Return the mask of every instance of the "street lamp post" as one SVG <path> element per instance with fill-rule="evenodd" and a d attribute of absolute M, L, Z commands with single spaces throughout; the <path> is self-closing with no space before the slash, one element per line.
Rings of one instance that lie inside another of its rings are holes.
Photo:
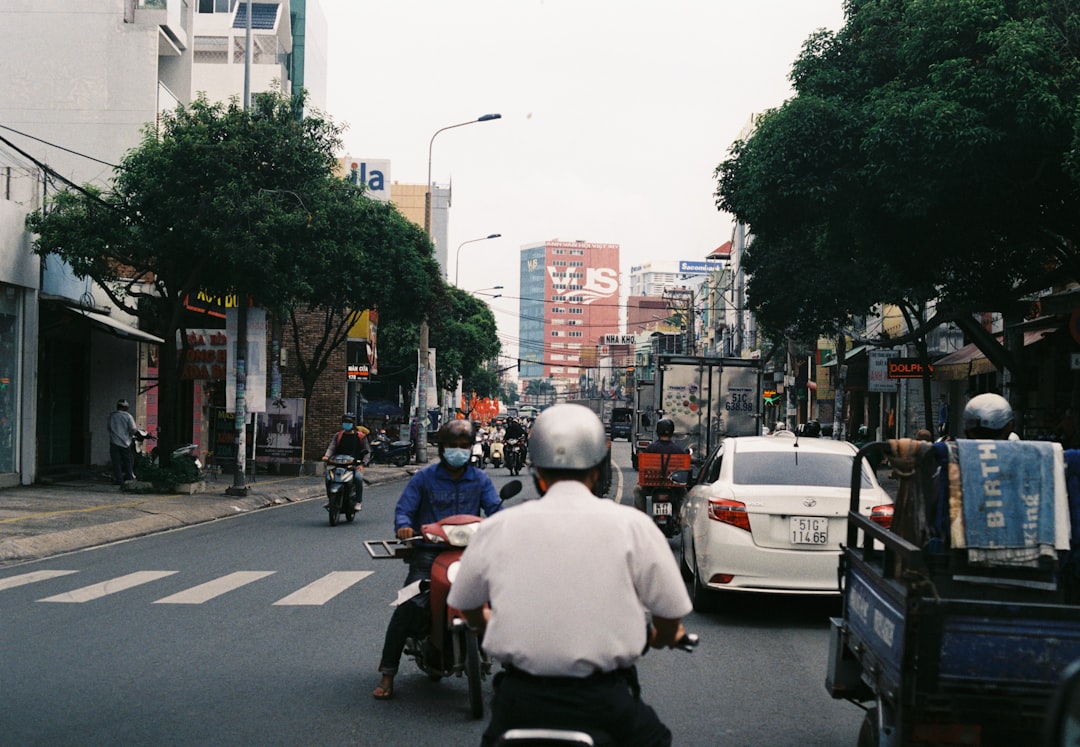
<path fill-rule="evenodd" d="M 460 255 L 461 248 L 467 244 L 501 237 L 500 233 L 494 233 L 487 236 L 465 241 L 458 246 L 455 256 L 455 274 L 454 285 L 460 287 L 458 282 L 459 278 L 458 273 L 459 273 Z"/>
<path fill-rule="evenodd" d="M 417 436 L 416 455 L 418 463 L 423 464 L 427 462 L 426 436 L 427 422 L 427 408 L 426 403 L 427 391 L 429 332 L 426 315 L 420 326 L 418 356 L 419 374 L 417 386 L 417 408 L 415 416 L 417 423 Z M 431 179 L 432 151 L 434 139 L 439 133 L 451 129 L 477 123 L 500 119 L 502 114 L 494 113 L 483 115 L 476 119 L 444 127 L 435 131 L 429 142 L 428 171 L 426 187 L 424 225 L 425 234 L 431 239 L 432 178 Z"/>

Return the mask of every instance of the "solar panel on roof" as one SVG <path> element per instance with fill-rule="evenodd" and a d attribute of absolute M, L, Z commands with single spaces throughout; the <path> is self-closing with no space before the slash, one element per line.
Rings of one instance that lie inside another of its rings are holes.
<path fill-rule="evenodd" d="M 279 5 L 275 3 L 257 3 L 250 3 L 252 9 L 251 24 L 253 30 L 271 30 L 275 28 Z M 233 28 L 240 29 L 247 28 L 247 11 L 249 3 L 243 2 L 238 4 Z"/>

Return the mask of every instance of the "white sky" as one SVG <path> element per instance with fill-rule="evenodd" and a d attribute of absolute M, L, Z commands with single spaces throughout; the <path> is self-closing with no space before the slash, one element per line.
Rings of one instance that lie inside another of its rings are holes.
<path fill-rule="evenodd" d="M 328 114 L 348 127 L 344 135 L 346 155 L 391 161 L 391 180 L 409 184 L 426 183 L 430 137 L 441 128 L 497 111 L 503 119 L 445 131 L 435 138 L 432 153 L 432 181 L 453 186 L 449 225 L 448 279 L 453 280 L 456 251 L 462 242 L 499 232 L 502 238 L 467 244 L 461 251 L 461 286 L 469 291 L 504 285 L 503 298 L 492 300 L 505 353 L 516 356 L 519 248 L 552 238 L 621 245 L 621 282 L 628 287 L 630 265 L 673 259 L 698 260 L 731 237 L 732 219 L 715 209 L 713 172 L 752 113 L 776 106 L 791 95 L 788 74 L 804 40 L 817 28 L 839 29 L 843 23 L 842 0 L 319 0 L 329 24 Z"/>

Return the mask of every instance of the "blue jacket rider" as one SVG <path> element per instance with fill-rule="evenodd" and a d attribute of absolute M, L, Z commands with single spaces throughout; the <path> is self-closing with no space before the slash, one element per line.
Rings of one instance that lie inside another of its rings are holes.
<path fill-rule="evenodd" d="M 485 472 L 468 464 L 474 437 L 472 424 L 466 420 L 451 420 L 440 428 L 437 436 L 440 461 L 419 471 L 410 479 L 398 501 L 395 511 L 396 538 L 403 540 L 419 535 L 422 526 L 456 514 L 490 515 L 500 510 L 501 502 L 493 483 Z M 430 626 L 428 596 L 425 592 L 396 607 L 388 625 L 379 667 L 382 678 L 372 694 L 376 699 L 387 700 L 393 696 L 393 681 L 398 669 L 406 638 L 424 636 Z M 416 543 L 405 585 L 430 577 L 432 564 L 439 550 L 427 544 Z"/>

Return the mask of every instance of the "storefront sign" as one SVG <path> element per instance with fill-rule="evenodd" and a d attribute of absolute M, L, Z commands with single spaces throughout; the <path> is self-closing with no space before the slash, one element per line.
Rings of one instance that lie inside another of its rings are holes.
<path fill-rule="evenodd" d="M 889 369 L 893 361 L 899 360 L 899 350 L 869 350 L 868 355 L 868 391 L 883 393 L 897 391 L 897 383 L 890 374 Z"/>
<path fill-rule="evenodd" d="M 890 379 L 913 378 L 921 378 L 926 375 L 932 374 L 933 370 L 933 365 L 925 365 L 916 358 L 896 358 L 888 362 L 888 376 Z"/>

